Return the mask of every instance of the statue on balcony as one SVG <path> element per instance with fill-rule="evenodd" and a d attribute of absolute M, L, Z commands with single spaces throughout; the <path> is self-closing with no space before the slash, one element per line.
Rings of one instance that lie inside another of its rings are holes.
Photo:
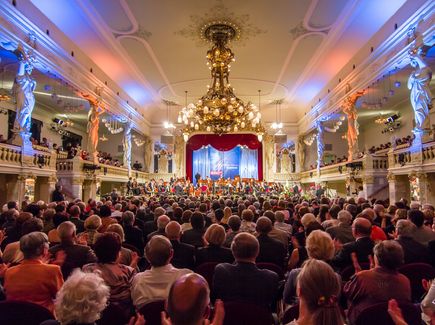
<path fill-rule="evenodd" d="M 17 56 L 19 61 L 19 66 L 17 74 L 15 78 L 12 90 L 16 101 L 16 116 L 14 124 L 14 132 L 18 133 L 19 131 L 23 135 L 27 134 L 30 139 L 31 118 L 35 103 L 35 98 L 33 92 L 36 87 L 36 81 L 31 76 L 34 66 L 35 60 L 31 53 L 25 51 L 20 43 L 18 47 L 14 52 Z"/>
<path fill-rule="evenodd" d="M 432 107 L 432 95 L 429 87 L 432 77 L 432 71 L 428 65 L 424 62 L 423 57 L 424 55 L 422 46 L 419 48 L 415 48 L 409 52 L 410 65 L 415 69 L 411 74 L 408 80 L 408 89 L 410 89 L 410 99 L 415 115 L 415 124 L 414 133 L 420 133 L 424 131 L 424 124 L 429 114 L 429 111 Z"/>
<path fill-rule="evenodd" d="M 302 136 L 298 138 L 298 144 L 297 148 L 298 160 L 300 168 L 300 171 L 304 170 L 305 158 L 305 149 L 304 136 L 303 138 Z"/>
<path fill-rule="evenodd" d="M 123 146 L 124 153 L 123 154 L 123 161 L 124 167 L 128 168 L 130 171 L 131 165 L 131 149 L 132 151 L 131 142 L 132 137 L 131 132 L 132 128 L 130 122 L 127 122 L 124 129 Z"/>
<path fill-rule="evenodd" d="M 323 162 L 324 146 L 323 136 L 324 132 L 324 127 L 322 123 L 323 122 L 318 121 L 316 124 L 317 132 L 316 136 L 317 148 L 317 171 L 319 175 L 320 173 L 320 168 Z"/>
<path fill-rule="evenodd" d="M 97 99 L 90 99 L 90 97 L 86 95 L 83 96 L 89 101 L 90 105 L 90 109 L 88 115 L 87 131 L 88 135 L 88 143 L 87 148 L 89 153 L 93 158 L 94 163 L 98 163 L 98 156 L 97 147 L 99 139 L 99 117 L 105 112 L 105 108 L 101 104 L 101 100 Z"/>
<path fill-rule="evenodd" d="M 357 153 L 358 149 L 358 145 L 359 125 L 357 121 L 358 116 L 355 104 L 358 99 L 359 98 L 364 95 L 364 91 L 359 91 L 348 97 L 344 100 L 342 107 L 343 113 L 347 116 L 348 124 L 347 134 L 348 150 L 348 161 L 352 161 L 355 157 Z"/>

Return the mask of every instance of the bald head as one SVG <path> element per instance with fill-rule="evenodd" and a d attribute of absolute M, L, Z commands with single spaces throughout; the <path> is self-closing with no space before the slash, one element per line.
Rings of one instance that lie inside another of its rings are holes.
<path fill-rule="evenodd" d="M 173 325 L 190 324 L 195 324 L 200 323 L 203 318 L 208 316 L 207 314 L 207 310 L 209 303 L 209 287 L 206 280 L 201 275 L 194 273 L 189 273 L 191 274 L 184 275 L 177 279 L 172 285 L 169 294 L 167 304 L 167 311 Z"/>
<path fill-rule="evenodd" d="M 269 233 L 272 229 L 272 224 L 271 220 L 267 217 L 261 217 L 257 220 L 256 227 L 256 231 L 261 234 L 265 234 Z"/>
<path fill-rule="evenodd" d="M 169 264 L 170 260 L 171 260 L 173 255 L 173 251 L 171 243 L 168 238 L 160 235 L 157 235 L 152 237 L 145 247 L 145 255 L 150 264 L 155 267 L 163 266 Z"/>
<path fill-rule="evenodd" d="M 255 263 L 255 260 L 258 255 L 259 251 L 259 243 L 256 237 L 248 233 L 243 232 L 235 236 L 233 241 L 231 245 L 231 249 L 236 261 L 246 261 Z"/>
<path fill-rule="evenodd" d="M 357 239 L 357 237 L 361 237 L 370 236 L 372 224 L 371 223 L 368 219 L 361 217 L 359 217 L 355 219 L 353 223 L 354 235 Z"/>
<path fill-rule="evenodd" d="M 166 215 L 162 215 L 157 218 L 157 226 L 159 230 L 164 230 L 166 226 L 170 221 L 170 218 Z"/>
<path fill-rule="evenodd" d="M 169 240 L 176 240 L 180 239 L 181 235 L 181 227 L 179 223 L 175 221 L 171 221 L 166 225 L 165 230 L 166 236 L 167 236 Z"/>

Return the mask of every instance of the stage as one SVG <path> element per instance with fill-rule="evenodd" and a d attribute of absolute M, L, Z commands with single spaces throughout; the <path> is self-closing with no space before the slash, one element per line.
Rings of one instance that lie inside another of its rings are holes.
<path fill-rule="evenodd" d="M 191 180 L 195 182 L 198 175 L 203 179 L 210 178 L 211 180 L 226 179 L 234 179 L 238 177 L 259 180 L 263 180 L 263 155 L 262 144 L 254 134 L 227 134 L 223 135 L 207 134 L 193 135 L 188 141 L 186 145 L 186 176 Z"/>

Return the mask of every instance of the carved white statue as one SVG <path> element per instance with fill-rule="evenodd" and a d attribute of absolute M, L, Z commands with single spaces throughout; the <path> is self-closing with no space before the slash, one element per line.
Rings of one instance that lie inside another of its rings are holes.
<path fill-rule="evenodd" d="M 123 147 L 124 152 L 123 153 L 123 161 L 124 167 L 127 167 L 130 171 L 131 165 L 131 153 L 132 149 L 131 138 L 132 140 L 131 129 L 132 131 L 131 123 L 127 122 L 124 128 Z"/>
<path fill-rule="evenodd" d="M 297 152 L 300 171 L 304 170 L 305 158 L 305 148 L 304 137 L 302 136 L 298 138 Z"/>
<path fill-rule="evenodd" d="M 432 77 L 432 71 L 428 65 L 423 61 L 421 49 L 415 49 L 410 52 L 410 63 L 414 70 L 411 74 L 408 80 L 408 89 L 410 89 L 410 99 L 414 112 L 415 120 L 415 124 L 414 132 L 422 132 L 424 129 L 424 123 L 429 115 L 429 111 L 432 107 L 432 95 L 429 87 Z"/>
<path fill-rule="evenodd" d="M 184 140 L 182 136 L 176 136 L 175 139 L 175 168 L 176 174 L 180 176 L 184 174 L 183 171 L 183 162 L 184 156 L 185 144 Z"/>
<path fill-rule="evenodd" d="M 316 124 L 317 128 L 318 131 L 316 135 L 317 149 L 317 169 L 318 173 L 320 172 L 320 168 L 323 161 L 324 145 L 323 137 L 324 131 L 324 127 L 322 123 L 321 122 L 317 122 Z"/>
<path fill-rule="evenodd" d="M 14 81 L 13 89 L 13 94 L 15 95 L 16 105 L 16 116 L 14 124 L 14 128 L 15 132 L 19 132 L 23 131 L 26 133 L 30 133 L 32 113 L 35 105 L 35 98 L 33 92 L 36 87 L 36 81 L 30 76 L 33 70 L 33 65 L 35 61 L 32 55 L 26 52 L 20 44 L 15 51 L 19 60 L 19 66 L 17 74 Z"/>
<path fill-rule="evenodd" d="M 151 172 L 151 167 L 153 155 L 153 142 L 151 138 L 150 137 L 146 137 L 145 139 L 144 148 L 144 164 L 145 164 L 144 168 L 145 172 Z"/>

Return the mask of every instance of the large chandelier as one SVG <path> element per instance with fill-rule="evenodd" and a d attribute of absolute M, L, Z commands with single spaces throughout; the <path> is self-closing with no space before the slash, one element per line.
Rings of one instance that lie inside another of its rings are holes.
<path fill-rule="evenodd" d="M 236 35 L 236 31 L 234 27 L 223 23 L 212 24 L 204 30 L 204 36 L 215 45 L 207 52 L 207 64 L 211 72 L 212 82 L 206 94 L 197 101 L 196 104 L 192 103 L 183 108 L 179 113 L 178 118 L 178 122 L 184 124 L 183 133 L 184 140 L 187 141 L 190 135 L 195 132 L 212 132 L 219 135 L 231 132 L 247 131 L 256 133 L 260 142 L 262 140 L 265 130 L 261 123 L 261 114 L 258 107 L 250 102 L 246 104 L 234 94 L 234 90 L 229 81 L 229 75 L 231 63 L 235 61 L 234 54 L 227 45 Z"/>

